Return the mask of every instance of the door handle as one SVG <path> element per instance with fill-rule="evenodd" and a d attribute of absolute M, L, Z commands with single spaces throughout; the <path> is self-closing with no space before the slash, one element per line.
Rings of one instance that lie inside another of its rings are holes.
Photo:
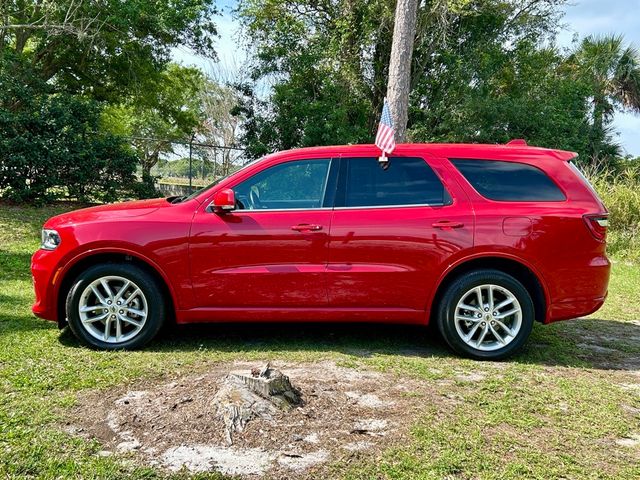
<path fill-rule="evenodd" d="M 433 228 L 448 229 L 454 229 L 461 228 L 465 225 L 463 223 L 459 222 L 444 220 L 443 221 L 439 221 L 432 224 Z"/>
<path fill-rule="evenodd" d="M 300 232 L 311 231 L 318 231 L 322 230 L 323 227 L 321 225 L 311 224 L 300 224 L 298 225 L 292 226 L 291 229 L 292 230 Z"/>

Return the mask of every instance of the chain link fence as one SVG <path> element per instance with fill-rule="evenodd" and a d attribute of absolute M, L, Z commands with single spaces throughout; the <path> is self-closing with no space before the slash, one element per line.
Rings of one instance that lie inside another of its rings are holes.
<path fill-rule="evenodd" d="M 156 178 L 156 188 L 163 195 L 169 196 L 178 195 L 187 195 L 235 171 L 251 160 L 246 157 L 244 149 L 238 147 L 212 144 L 196 140 L 182 142 L 176 141 L 153 139 L 146 139 L 155 142 L 157 150 L 163 150 L 158 153 L 150 152 L 147 160 L 154 163 L 150 170 L 151 175 Z M 152 155 L 158 156 L 154 159 Z"/>

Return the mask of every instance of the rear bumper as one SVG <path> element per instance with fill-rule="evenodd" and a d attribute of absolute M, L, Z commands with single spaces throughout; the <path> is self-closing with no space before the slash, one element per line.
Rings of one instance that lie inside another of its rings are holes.
<path fill-rule="evenodd" d="M 569 272 L 556 272 L 564 278 L 560 297 L 556 301 L 552 301 L 549 307 L 546 323 L 586 316 L 595 312 L 604 304 L 607 296 L 611 265 L 605 255 L 592 260 L 589 266 L 582 268 L 574 268 Z"/>
<path fill-rule="evenodd" d="M 604 303 L 606 298 L 606 293 L 605 296 L 586 300 L 580 300 L 557 303 L 552 305 L 549 317 L 546 323 L 550 323 L 558 321 L 571 319 L 588 315 L 600 309 Z"/>

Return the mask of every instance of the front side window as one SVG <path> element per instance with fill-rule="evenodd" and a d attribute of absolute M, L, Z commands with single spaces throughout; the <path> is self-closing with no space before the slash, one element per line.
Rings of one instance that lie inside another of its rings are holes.
<path fill-rule="evenodd" d="M 450 202 L 450 198 L 441 181 L 423 158 L 390 157 L 387 163 L 380 163 L 376 157 L 370 158 L 351 158 L 342 160 L 347 164 L 343 168 L 344 188 L 341 193 L 344 198 L 338 203 L 348 207 L 430 205 L 442 205 Z"/>
<path fill-rule="evenodd" d="M 531 165 L 515 162 L 467 159 L 450 159 L 453 164 L 476 190 L 484 197 L 492 200 L 517 202 L 534 201 L 563 201 L 567 198 L 557 185 L 540 169 Z"/>
<path fill-rule="evenodd" d="M 304 209 L 321 208 L 326 190 L 330 164 L 330 159 L 317 159 L 286 162 L 267 168 L 239 184 L 234 188 L 238 209 L 252 210 L 295 209 Z"/>

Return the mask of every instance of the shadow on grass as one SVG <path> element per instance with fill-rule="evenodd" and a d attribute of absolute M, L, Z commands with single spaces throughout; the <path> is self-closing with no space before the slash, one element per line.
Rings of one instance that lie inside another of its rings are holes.
<path fill-rule="evenodd" d="M 22 305 L 23 303 L 22 299 L 19 298 L 12 295 L 8 295 L 0 291 L 0 305 L 7 306 Z"/>
<path fill-rule="evenodd" d="M 431 328 L 411 326 L 360 323 L 211 323 L 213 324 L 173 325 L 165 327 L 154 341 L 143 349 L 147 351 L 165 352 L 170 351 L 182 352 L 195 351 L 205 348 L 231 353 L 254 352 L 287 352 L 342 353 L 358 357 L 371 357 L 378 354 L 426 357 L 435 356 L 442 357 L 451 355 L 437 333 Z M 60 342 L 67 346 L 78 346 L 79 344 L 70 331 L 66 328 L 60 337 Z"/>
<path fill-rule="evenodd" d="M 30 266 L 32 253 L 18 253 L 12 252 L 10 253 L 5 250 L 0 249 L 0 281 L 7 280 L 31 280 L 31 275 Z"/>
<path fill-rule="evenodd" d="M 40 330 L 52 330 L 57 329 L 57 323 L 41 319 L 31 315 L 25 315 L 21 312 L 18 312 L 14 315 L 0 315 L 0 333 L 2 334 L 23 333 Z M 4 302 L 8 298 L 10 302 L 13 297 L 9 297 L 0 295 L 0 302 Z M 14 301 L 19 307 L 23 307 L 23 301 Z"/>
<path fill-rule="evenodd" d="M 255 352 L 276 353 L 340 353 L 361 358 L 372 358 L 376 356 L 392 356 L 422 358 L 456 358 L 435 329 L 415 326 L 356 323 L 329 324 L 313 323 L 247 323 L 173 326 L 163 329 L 158 338 L 145 348 L 146 352 L 184 352 L 208 349 L 231 353 Z M 527 364 L 620 370 L 640 370 L 640 326 L 630 323 L 592 319 L 581 319 L 547 326 L 536 324 L 531 337 L 521 352 L 506 361 Z M 66 346 L 74 347 L 80 345 L 67 328 L 60 336 L 60 342 Z"/>

